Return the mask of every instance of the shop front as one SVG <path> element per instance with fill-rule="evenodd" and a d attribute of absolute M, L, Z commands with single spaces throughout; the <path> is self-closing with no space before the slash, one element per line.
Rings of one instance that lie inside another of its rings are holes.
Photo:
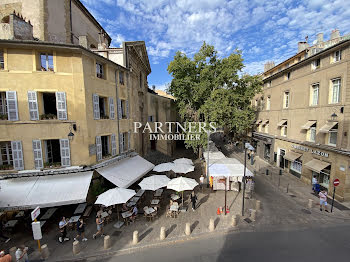
<path fill-rule="evenodd" d="M 269 163 L 273 163 L 274 160 L 273 155 L 274 141 L 274 137 L 266 134 L 258 133 L 254 132 L 256 133 L 253 133 L 253 142 L 252 144 L 255 149 L 256 147 L 256 153 L 259 158 Z"/>

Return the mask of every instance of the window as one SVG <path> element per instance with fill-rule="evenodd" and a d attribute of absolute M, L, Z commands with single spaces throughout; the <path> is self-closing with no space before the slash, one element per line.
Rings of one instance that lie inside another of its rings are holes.
<path fill-rule="evenodd" d="M 100 119 L 106 119 L 108 118 L 107 109 L 107 98 L 103 97 L 99 97 L 99 105 Z"/>
<path fill-rule="evenodd" d="M 320 68 L 320 58 L 317 59 L 312 62 L 312 70 L 314 70 Z"/>
<path fill-rule="evenodd" d="M 268 96 L 266 102 L 266 110 L 270 110 L 270 106 L 271 100 L 270 102 L 271 98 L 272 97 Z"/>
<path fill-rule="evenodd" d="M 341 79 L 339 78 L 335 79 L 333 79 L 331 80 L 330 97 L 330 103 L 339 103 L 340 101 L 341 82 Z"/>
<path fill-rule="evenodd" d="M 4 52 L 0 50 L 0 70 L 3 70 L 4 68 Z"/>
<path fill-rule="evenodd" d="M 55 94 L 55 93 L 41 93 L 42 97 L 43 107 L 43 114 L 41 114 L 40 118 L 43 119 L 57 119 L 56 97 Z"/>
<path fill-rule="evenodd" d="M 285 78 L 285 80 L 289 80 L 291 76 L 291 72 L 287 72 L 289 73 L 286 73 Z"/>
<path fill-rule="evenodd" d="M 301 174 L 302 170 L 302 161 L 298 159 L 299 160 L 296 160 L 292 162 L 291 161 L 290 169 L 295 172 L 299 174 Z"/>
<path fill-rule="evenodd" d="M 312 125 L 308 131 L 307 138 L 308 136 L 308 141 L 313 142 L 315 142 L 316 138 L 316 124 Z"/>
<path fill-rule="evenodd" d="M 281 127 L 281 136 L 287 136 L 287 125 L 288 123 L 285 119 L 284 122 L 280 127 Z"/>
<path fill-rule="evenodd" d="M 288 108 L 289 106 L 289 102 L 290 96 L 289 91 L 285 91 L 284 93 L 283 108 Z"/>
<path fill-rule="evenodd" d="M 110 155 L 109 137 L 110 136 L 101 136 L 102 153 L 102 157 L 106 157 Z"/>
<path fill-rule="evenodd" d="M 4 120 L 17 121 L 19 120 L 18 115 L 17 96 L 16 91 L 7 91 L 5 92 L 0 92 L 0 120 Z"/>
<path fill-rule="evenodd" d="M 119 74 L 119 83 L 123 85 L 124 85 L 124 72 L 120 71 Z"/>
<path fill-rule="evenodd" d="M 6 93 L 7 92 L 0 92 L 0 120 L 6 120 L 8 119 L 7 110 Z"/>
<path fill-rule="evenodd" d="M 329 137 L 328 144 L 332 146 L 336 146 L 337 141 L 337 137 L 338 129 L 331 129 L 329 132 Z"/>
<path fill-rule="evenodd" d="M 125 119 L 127 118 L 126 104 L 126 100 L 121 100 L 121 106 L 122 118 Z"/>
<path fill-rule="evenodd" d="M 318 179 L 319 184 L 323 187 L 327 189 L 329 188 L 329 182 L 330 178 L 331 166 L 329 166 L 324 169 L 318 174 L 313 172 L 313 176 L 315 174 Z"/>
<path fill-rule="evenodd" d="M 0 152 L 1 156 L 0 161 L 0 170 L 6 168 L 14 169 L 13 168 L 13 160 L 11 142 L 9 141 L 5 141 L 7 142 L 0 142 Z"/>
<path fill-rule="evenodd" d="M 53 55 L 49 53 L 41 53 L 40 56 L 40 63 L 41 67 L 40 70 L 43 71 L 54 71 L 53 59 Z"/>
<path fill-rule="evenodd" d="M 256 98 L 254 105 L 256 107 L 258 107 L 258 100 Z"/>
<path fill-rule="evenodd" d="M 318 84 L 314 84 L 311 86 L 310 95 L 310 105 L 312 106 L 314 106 L 318 105 L 319 91 L 319 84 L 317 83 Z"/>
<path fill-rule="evenodd" d="M 104 69 L 102 64 L 100 63 L 96 63 L 96 76 L 99 78 L 103 79 L 104 77 Z"/>
<path fill-rule="evenodd" d="M 271 150 L 271 145 L 269 144 L 264 144 L 264 158 L 269 161 L 270 160 Z"/>
<path fill-rule="evenodd" d="M 335 51 L 333 57 L 333 62 L 337 62 L 341 60 L 341 54 L 342 54 L 341 50 L 337 50 L 339 51 Z"/>
<path fill-rule="evenodd" d="M 268 81 L 267 83 L 267 87 L 271 87 L 271 81 Z"/>
<path fill-rule="evenodd" d="M 264 99 L 262 96 L 260 99 L 260 107 L 259 105 L 261 111 L 262 110 L 264 109 Z"/>
<path fill-rule="evenodd" d="M 268 133 L 269 131 L 269 124 L 268 122 L 265 126 L 265 133 Z"/>
<path fill-rule="evenodd" d="M 149 116 L 148 119 L 149 117 L 148 121 L 150 122 L 154 122 L 154 116 Z"/>
<path fill-rule="evenodd" d="M 44 166 L 47 167 L 52 166 L 56 166 L 54 165 L 60 166 L 61 164 L 60 144 L 59 139 L 55 139 L 53 140 L 45 140 L 44 142 L 45 148 L 44 146 L 45 152 L 45 161 L 46 159 Z"/>

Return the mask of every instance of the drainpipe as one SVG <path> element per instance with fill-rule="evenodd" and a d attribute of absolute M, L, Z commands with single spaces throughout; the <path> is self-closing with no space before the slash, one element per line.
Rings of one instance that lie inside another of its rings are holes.
<path fill-rule="evenodd" d="M 115 70 L 115 74 L 116 88 L 116 99 L 115 108 L 118 110 L 115 110 L 116 114 L 115 115 L 117 119 L 117 123 L 118 135 L 118 148 L 120 148 L 120 140 L 119 142 L 120 136 L 120 131 L 119 120 L 118 103 L 119 96 L 118 95 L 118 87 L 117 74 L 117 70 Z M 121 154 L 121 152 L 118 153 Z"/>
<path fill-rule="evenodd" d="M 70 32 L 71 42 L 73 45 L 73 38 L 72 23 L 72 0 L 70 0 Z"/>

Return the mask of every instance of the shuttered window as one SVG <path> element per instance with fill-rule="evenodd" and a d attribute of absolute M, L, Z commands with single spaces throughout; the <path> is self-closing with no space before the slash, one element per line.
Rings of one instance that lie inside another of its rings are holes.
<path fill-rule="evenodd" d="M 60 120 L 67 120 L 67 111 L 66 100 L 66 96 L 65 92 L 56 92 L 56 102 L 57 114 L 57 118 Z"/>
<path fill-rule="evenodd" d="M 111 152 L 112 156 L 115 156 L 117 153 L 116 140 L 116 136 L 117 135 L 113 134 L 111 136 L 111 150 L 112 148 Z"/>
<path fill-rule="evenodd" d="M 117 104 L 118 108 L 118 118 L 119 120 L 122 119 L 122 113 L 123 115 L 122 110 L 121 100 L 119 98 L 118 100 L 118 106 Z"/>
<path fill-rule="evenodd" d="M 43 168 L 43 161 L 42 152 L 41 141 L 39 140 L 34 140 L 32 141 L 33 147 L 34 159 L 35 169 L 39 169 Z"/>
<path fill-rule="evenodd" d="M 100 115 L 99 102 L 99 96 L 97 94 L 93 94 L 93 109 L 94 119 L 100 119 Z"/>
<path fill-rule="evenodd" d="M 129 103 L 130 102 L 126 101 L 126 118 L 129 119 Z"/>
<path fill-rule="evenodd" d="M 14 169 L 19 170 L 23 170 L 24 168 L 23 156 L 22 145 L 21 141 L 11 141 L 11 145 L 13 158 L 13 163 Z"/>
<path fill-rule="evenodd" d="M 0 50 L 0 70 L 3 70 L 4 68 L 4 52 Z"/>
<path fill-rule="evenodd" d="M 110 110 L 109 114 L 109 118 L 111 119 L 115 119 L 115 113 L 114 100 L 111 96 L 109 99 L 109 112 Z"/>
<path fill-rule="evenodd" d="M 128 134 L 128 150 L 131 150 L 131 131 L 129 131 Z"/>
<path fill-rule="evenodd" d="M 120 153 L 124 152 L 124 137 L 122 133 L 120 134 L 119 135 L 119 153 L 122 154 Z"/>
<path fill-rule="evenodd" d="M 102 159 L 102 149 L 101 136 L 96 136 L 96 157 L 97 161 L 103 160 Z"/>
<path fill-rule="evenodd" d="M 8 114 L 8 120 L 13 121 L 18 121 L 18 111 L 17 98 L 16 91 L 6 91 L 7 110 Z"/>
<path fill-rule="evenodd" d="M 60 139 L 60 147 L 61 161 L 61 165 L 62 167 L 66 167 L 70 166 L 70 151 L 69 140 L 67 139 Z"/>
<path fill-rule="evenodd" d="M 30 120 L 39 120 L 38 104 L 37 99 L 37 92 L 35 91 L 28 91 L 28 103 L 30 116 Z"/>

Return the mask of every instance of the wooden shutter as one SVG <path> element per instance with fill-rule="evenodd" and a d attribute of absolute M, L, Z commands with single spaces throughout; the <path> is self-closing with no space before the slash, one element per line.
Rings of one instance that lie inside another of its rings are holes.
<path fill-rule="evenodd" d="M 7 110 L 8 112 L 8 120 L 13 121 L 18 121 L 18 111 L 17 98 L 16 91 L 6 91 Z"/>
<path fill-rule="evenodd" d="M 111 119 L 115 119 L 115 114 L 114 99 L 111 97 L 109 97 L 109 110 L 110 110 L 109 114 L 109 118 Z"/>
<path fill-rule="evenodd" d="M 30 120 L 39 120 L 38 106 L 37 99 L 37 92 L 35 91 L 28 91 L 28 101 L 30 117 Z"/>
<path fill-rule="evenodd" d="M 11 146 L 12 150 L 13 160 L 14 169 L 18 170 L 22 170 L 24 169 L 23 154 L 22 149 L 22 145 L 21 141 L 11 141 Z"/>
<path fill-rule="evenodd" d="M 112 156 L 115 156 L 117 154 L 116 141 L 116 136 L 117 135 L 113 134 L 111 136 L 111 152 Z"/>
<path fill-rule="evenodd" d="M 41 141 L 39 140 L 33 140 L 32 142 L 33 146 L 34 158 L 35 169 L 39 169 L 43 168 L 43 163 L 42 152 Z"/>
<path fill-rule="evenodd" d="M 122 109 L 121 100 L 120 99 L 116 100 L 119 102 L 117 102 L 118 110 L 118 118 L 119 120 L 122 119 Z"/>
<path fill-rule="evenodd" d="M 102 147 L 101 136 L 96 136 L 96 157 L 97 161 L 103 160 L 102 159 Z"/>
<path fill-rule="evenodd" d="M 100 119 L 99 101 L 99 96 L 97 94 L 93 94 L 93 109 L 94 119 Z"/>
<path fill-rule="evenodd" d="M 58 120 L 67 120 L 67 111 L 66 100 L 66 96 L 65 92 L 56 92 L 56 100 L 57 116 Z"/>
<path fill-rule="evenodd" d="M 124 150 L 123 145 L 123 133 L 122 133 L 120 134 L 119 135 L 119 151 L 120 155 Z"/>
<path fill-rule="evenodd" d="M 126 114 L 128 120 L 129 118 L 129 104 L 127 99 L 126 104 Z"/>
<path fill-rule="evenodd" d="M 70 166 L 70 151 L 69 140 L 67 139 L 60 139 L 60 145 L 61 161 L 61 165 L 62 167 L 66 167 Z"/>
<path fill-rule="evenodd" d="M 129 130 L 128 135 L 128 150 L 132 149 L 131 148 L 131 133 Z"/>

